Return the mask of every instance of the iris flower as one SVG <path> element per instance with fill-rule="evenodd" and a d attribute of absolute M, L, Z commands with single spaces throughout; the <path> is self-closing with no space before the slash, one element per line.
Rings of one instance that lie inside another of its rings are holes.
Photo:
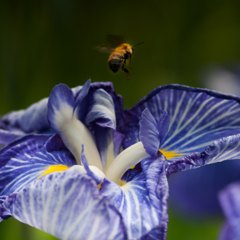
<path fill-rule="evenodd" d="M 224 189 L 220 192 L 218 198 L 219 196 L 220 203 L 227 219 L 221 231 L 220 235 L 219 240 L 235 240 L 240 239 L 240 231 L 239 227 L 240 221 L 240 182 L 236 182 L 231 184 Z"/>
<path fill-rule="evenodd" d="M 0 136 L 0 140 L 12 134 L 12 129 L 21 131 L 22 136 L 13 137 L 0 152 L 0 218 L 5 219 L 12 216 L 18 220 L 47 232 L 61 239 L 166 239 L 168 219 L 167 209 L 168 189 L 168 177 L 173 173 L 231 159 L 240 159 L 240 99 L 229 95 L 220 94 L 213 91 L 177 85 L 168 85 L 157 88 L 130 109 L 123 111 L 122 97 L 115 94 L 111 83 L 92 83 L 88 80 L 84 86 L 72 89 L 63 84 L 58 85 L 52 90 L 49 99 L 45 99 L 25 110 L 8 114 L 2 120 L 6 127 Z"/>

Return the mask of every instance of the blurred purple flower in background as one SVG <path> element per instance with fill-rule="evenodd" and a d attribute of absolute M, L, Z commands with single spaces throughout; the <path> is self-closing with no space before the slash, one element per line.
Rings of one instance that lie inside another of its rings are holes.
<path fill-rule="evenodd" d="M 121 96 L 115 94 L 111 83 L 92 83 L 88 80 L 83 86 L 72 89 L 63 84 L 57 85 L 52 91 L 49 99 L 45 99 L 31 106 L 27 109 L 8 114 L 2 118 L 3 129 L 0 133 L 0 142 L 7 145 L 0 150 L 0 218 L 5 219 L 12 216 L 18 220 L 42 230 L 62 239 L 166 239 L 168 219 L 167 209 L 168 189 L 167 177 L 174 173 L 199 167 L 227 160 L 240 158 L 240 98 L 208 90 L 176 85 L 168 85 L 157 88 L 130 109 L 124 111 Z M 17 131 L 22 133 L 14 136 Z"/>
<path fill-rule="evenodd" d="M 220 235 L 219 240 L 235 240 L 240 239 L 240 227 L 239 229 L 240 221 L 240 183 L 236 182 L 231 184 L 220 192 L 219 195 L 219 200 L 222 207 L 224 213 L 227 219 L 220 233 Z"/>

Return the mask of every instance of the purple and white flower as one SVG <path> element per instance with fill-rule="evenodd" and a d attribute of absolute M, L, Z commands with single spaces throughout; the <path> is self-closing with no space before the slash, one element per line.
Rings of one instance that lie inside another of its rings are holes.
<path fill-rule="evenodd" d="M 168 85 L 157 88 L 130 109 L 123 111 L 122 98 L 114 93 L 111 83 L 92 83 L 88 80 L 84 86 L 72 89 L 63 84 L 58 85 L 53 89 L 49 98 L 32 106 L 28 109 L 6 115 L 2 122 L 10 128 L 9 132 L 4 134 L 11 134 L 10 126 L 21 130 L 25 136 L 20 136 L 0 150 L 0 215 L 3 220 L 10 216 L 62 239 L 166 239 L 168 218 L 167 209 L 168 187 L 167 177 L 173 173 L 227 160 L 240 158 L 240 99 L 229 95 L 220 94 L 213 91 L 177 85 Z"/>

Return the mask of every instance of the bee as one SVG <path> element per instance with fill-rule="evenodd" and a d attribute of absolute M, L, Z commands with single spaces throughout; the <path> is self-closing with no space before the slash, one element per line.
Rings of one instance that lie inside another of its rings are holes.
<path fill-rule="evenodd" d="M 111 53 L 108 59 L 108 63 L 110 70 L 114 72 L 115 73 L 119 71 L 121 69 L 127 74 L 127 78 L 129 81 L 130 77 L 130 74 L 126 67 L 126 60 L 129 60 L 131 68 L 132 68 L 131 60 L 133 53 L 133 47 L 134 47 L 143 43 L 145 42 L 142 42 L 133 46 L 127 43 L 125 43 L 117 37 L 112 35 L 109 36 L 113 38 L 114 38 L 115 43 L 118 43 L 118 46 L 116 48 L 112 48 L 105 46 L 100 47 L 100 51 L 101 50 L 105 52 Z"/>

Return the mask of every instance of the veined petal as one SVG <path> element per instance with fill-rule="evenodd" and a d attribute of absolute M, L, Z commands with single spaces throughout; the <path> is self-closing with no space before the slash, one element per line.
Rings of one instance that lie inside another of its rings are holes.
<path fill-rule="evenodd" d="M 52 129 L 57 133 L 61 133 L 64 123 L 71 120 L 73 116 L 74 98 L 73 94 L 70 88 L 66 87 L 68 86 L 64 84 L 60 84 L 56 86 L 55 86 L 52 91 L 48 102 L 48 113 L 47 111 L 48 116 L 48 120 Z"/>
<path fill-rule="evenodd" d="M 20 110 L 18 111 L 12 111 L 8 113 L 2 117 L 2 120 L 6 125 L 7 126 L 13 127 L 20 128 L 19 124 L 19 120 L 25 112 L 25 110 Z"/>
<path fill-rule="evenodd" d="M 142 113 L 142 118 L 140 122 L 139 121 L 140 128 L 139 137 L 144 146 L 144 147 L 146 151 L 151 157 L 155 157 L 164 138 L 168 130 L 169 124 L 169 118 L 166 111 L 165 112 L 164 110 L 159 119 L 159 122 L 156 122 L 150 111 L 146 108 Z"/>
<path fill-rule="evenodd" d="M 215 163 L 220 162 L 227 160 L 233 160 L 240 159 L 240 134 L 236 135 L 235 135 L 224 138 L 221 139 L 213 142 L 206 150 L 201 153 L 193 153 L 186 156 L 179 160 L 177 160 L 171 163 L 170 164 L 167 171 L 168 175 L 181 171 L 185 170 L 192 169 L 203 166 L 207 164 Z"/>
<path fill-rule="evenodd" d="M 139 127 L 138 123 L 141 117 L 142 111 L 147 107 L 156 120 L 159 121 L 162 111 L 165 110 L 169 115 L 170 121 L 168 133 L 163 140 L 161 148 L 170 151 L 174 151 L 178 153 L 186 155 L 193 152 L 201 152 L 214 141 L 224 137 L 240 133 L 240 99 L 234 96 L 221 94 L 210 90 L 194 88 L 177 85 L 166 85 L 158 88 L 153 91 L 146 97 L 139 101 L 132 109 L 125 111 L 126 121 L 126 128 L 124 132 L 126 136 L 124 143 L 124 148 L 140 140 L 138 138 Z M 183 157 L 180 155 L 170 160 L 172 161 Z"/>
<path fill-rule="evenodd" d="M 74 97 L 72 91 L 65 84 L 60 84 L 55 86 L 51 93 L 48 103 L 48 118 L 50 125 L 55 132 L 60 133 L 61 137 L 68 148 L 74 156 L 78 164 L 81 164 L 81 148 L 83 143 L 85 147 L 85 155 L 87 159 L 89 165 L 97 166 L 102 171 L 102 165 L 100 157 L 93 138 L 90 132 L 84 124 L 77 118 L 76 111 L 79 111 L 80 106 L 79 105 L 74 113 Z M 82 97 L 84 97 L 87 90 L 88 92 L 89 83 L 87 82 L 83 87 L 79 93 L 83 92 Z M 88 88 L 85 92 L 84 88 Z M 80 97 L 78 101 L 82 100 Z"/>
<path fill-rule="evenodd" d="M 3 219 L 4 220 L 8 218 L 12 216 L 11 215 L 10 211 L 5 208 L 2 206 L 7 197 L 8 196 L 3 195 L 5 196 L 0 196 L 0 223 Z"/>
<path fill-rule="evenodd" d="M 91 110 L 88 113 L 85 120 L 86 124 L 93 127 L 94 131 L 95 138 L 98 150 L 100 154 L 103 165 L 104 170 L 106 170 L 115 157 L 114 151 L 113 132 L 116 128 L 116 120 L 114 103 L 112 98 L 104 89 L 99 89 L 94 92 L 93 97 L 93 102 Z"/>
<path fill-rule="evenodd" d="M 170 122 L 169 121 L 169 116 L 167 112 L 165 111 L 163 111 L 159 118 L 159 120 L 157 124 L 159 133 L 159 136 L 160 144 L 162 144 L 163 140 L 165 137 L 168 131 Z"/>
<path fill-rule="evenodd" d="M 91 80 L 89 78 L 89 80 L 85 82 L 85 83 L 81 89 L 81 90 L 77 96 L 74 104 L 74 108 L 73 112 L 77 111 L 76 112 L 76 115 L 78 119 L 82 121 L 84 118 L 86 114 L 88 107 L 89 103 L 89 99 L 86 99 L 87 95 L 89 91 L 90 85 Z"/>
<path fill-rule="evenodd" d="M 151 160 L 153 159 L 146 159 L 142 161 L 143 171 L 121 187 L 107 179 L 103 181 L 100 193 L 112 202 L 122 215 L 124 223 L 126 227 L 129 240 L 130 239 L 138 239 L 145 235 L 145 239 L 152 234 L 159 237 L 158 239 L 166 239 L 166 234 L 168 218 L 167 211 L 168 186 L 165 169 L 165 162 L 162 158 Z"/>
<path fill-rule="evenodd" d="M 125 231 L 121 216 L 117 210 L 105 199 L 100 195 L 96 184 L 88 175 L 79 173 L 79 166 L 75 166 L 64 172 L 53 173 L 31 183 L 19 192 L 9 195 L 3 204 L 6 210 L 11 212 L 12 216 L 18 220 L 42 230 L 60 239 L 114 239 L 125 239 Z"/>
<path fill-rule="evenodd" d="M 140 128 L 139 137 L 141 141 L 143 144 L 145 150 L 151 157 L 155 157 L 156 154 L 160 146 L 159 132 L 157 127 L 157 123 L 156 121 L 149 110 L 146 108 L 143 112 L 141 121 L 139 122 Z"/>
<path fill-rule="evenodd" d="M 51 137 L 47 136 L 29 135 L 8 145 L 0 151 L 0 158 L 2 167 L 0 169 L 0 195 L 7 195 L 13 192 L 17 192 L 29 183 L 44 175 L 46 171 L 51 172 L 62 168 L 54 169 L 48 169 L 53 165 L 60 165 L 71 166 L 76 164 L 74 158 L 70 152 L 66 148 L 62 142 L 60 137 L 57 135 Z M 52 150 L 51 147 L 52 143 L 55 144 L 59 143 L 58 149 Z"/>
<path fill-rule="evenodd" d="M 116 127 L 116 120 L 114 104 L 112 97 L 104 90 L 103 89 L 99 89 L 94 92 L 93 97 L 93 103 L 92 108 L 88 113 L 85 120 L 87 125 L 88 125 L 93 122 L 94 122 L 103 127 L 109 127 L 113 129 L 117 128 Z"/>
<path fill-rule="evenodd" d="M 125 127 L 125 122 L 123 112 L 123 103 L 122 96 L 120 95 L 116 95 L 114 90 L 113 85 L 111 82 L 99 82 L 101 83 L 96 82 L 94 83 L 92 83 L 91 86 L 92 91 L 94 91 L 100 88 L 104 89 L 112 98 L 114 103 L 114 108 L 116 119 L 117 124 L 116 125 L 117 128 L 116 129 L 117 131 L 122 132 Z"/>
<path fill-rule="evenodd" d="M 220 192 L 219 197 L 220 202 L 226 217 L 227 217 L 227 221 L 224 226 L 224 227 L 221 232 L 221 235 L 219 240 L 236 240 L 240 238 L 240 231 L 239 227 L 240 221 L 240 183 L 238 182 L 230 185 L 226 188 Z"/>
<path fill-rule="evenodd" d="M 4 122 L 8 122 L 14 126 L 19 128 L 28 133 L 33 131 L 37 131 L 49 128 L 49 125 L 47 119 L 47 104 L 48 100 L 49 99 L 45 98 L 40 101 L 32 105 L 25 110 L 21 110 L 17 112 L 13 112 L 4 116 L 3 119 Z"/>

